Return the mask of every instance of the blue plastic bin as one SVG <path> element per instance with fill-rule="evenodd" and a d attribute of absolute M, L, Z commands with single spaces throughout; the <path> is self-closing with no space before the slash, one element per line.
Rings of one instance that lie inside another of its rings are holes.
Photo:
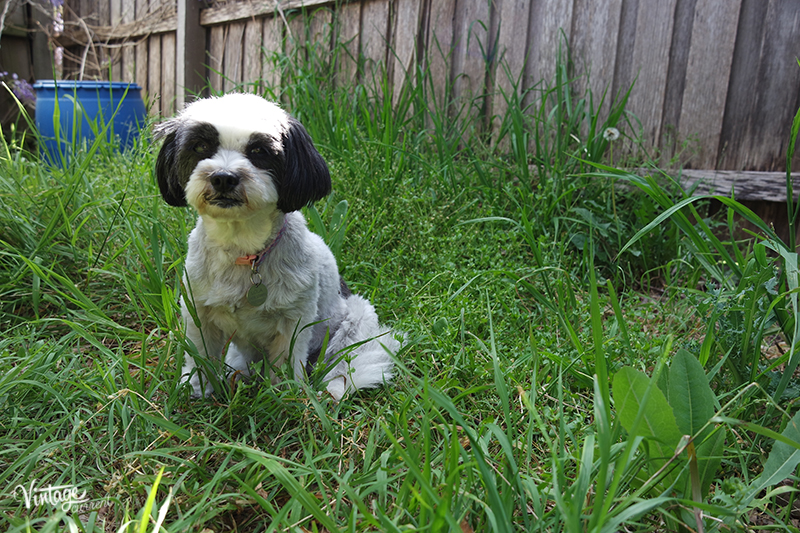
<path fill-rule="evenodd" d="M 145 124 L 147 113 L 141 97 L 141 89 L 136 83 L 95 81 L 39 80 L 33 86 L 36 92 L 35 124 L 39 132 L 40 153 L 53 162 L 61 164 L 62 157 L 69 157 L 73 144 L 73 138 L 78 145 L 84 140 L 89 141 L 95 139 L 95 132 L 101 134 L 106 130 L 109 141 L 118 136 L 121 150 L 131 147 L 139 134 L 139 128 Z"/>

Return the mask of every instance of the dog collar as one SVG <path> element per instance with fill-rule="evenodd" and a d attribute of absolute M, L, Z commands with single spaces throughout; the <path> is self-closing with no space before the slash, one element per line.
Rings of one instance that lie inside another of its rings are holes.
<path fill-rule="evenodd" d="M 258 268 L 271 251 L 276 245 L 281 238 L 287 225 L 285 218 L 282 226 L 274 240 L 269 244 L 260 253 L 240 256 L 235 260 L 235 265 L 251 266 L 254 270 Z"/>

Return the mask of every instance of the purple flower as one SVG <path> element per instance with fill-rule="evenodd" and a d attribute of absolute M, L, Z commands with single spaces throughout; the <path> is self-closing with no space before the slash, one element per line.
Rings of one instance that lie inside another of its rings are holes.
<path fill-rule="evenodd" d="M 19 100 L 24 103 L 33 103 L 36 99 L 36 94 L 31 84 L 27 80 L 22 79 L 16 81 L 13 85 L 12 90 Z"/>
<path fill-rule="evenodd" d="M 9 73 L 3 70 L 0 74 L 0 81 L 6 81 L 8 86 L 16 97 L 24 104 L 34 104 L 36 100 L 36 94 L 31 84 L 23 78 L 20 78 L 17 73 L 12 73 L 9 80 Z"/>

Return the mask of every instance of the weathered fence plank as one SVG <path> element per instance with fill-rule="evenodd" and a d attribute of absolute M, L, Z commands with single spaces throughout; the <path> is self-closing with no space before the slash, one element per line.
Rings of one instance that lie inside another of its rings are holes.
<path fill-rule="evenodd" d="M 121 69 L 120 80 L 130 82 L 136 81 L 136 72 L 135 63 L 136 59 L 135 50 L 135 46 L 130 42 L 124 42 L 121 55 Z M 135 0 L 122 0 L 120 8 L 120 24 L 128 24 L 134 21 L 135 15 Z"/>
<path fill-rule="evenodd" d="M 573 2 L 564 2 L 560 0 L 543 0 L 532 4 L 531 25 L 529 31 L 529 59 L 526 66 L 526 86 L 530 87 L 544 80 L 549 82 L 554 78 L 556 67 L 556 61 L 559 51 L 566 54 L 570 37 Z M 569 80 L 564 80 L 565 84 Z"/>
<path fill-rule="evenodd" d="M 44 33 L 37 30 L 32 36 L 32 42 L 30 43 L 31 57 L 26 57 L 27 53 L 14 54 L 16 59 L 20 60 L 32 68 L 32 73 L 35 79 L 52 79 L 60 68 L 53 61 L 49 37 Z M 45 27 L 52 23 L 50 16 L 35 8 L 32 12 L 32 23 L 34 28 L 40 28 Z M 7 62 L 3 65 L 8 70 L 10 66 Z M 21 72 L 18 70 L 10 70 L 12 71 Z"/>
<path fill-rule="evenodd" d="M 576 0 L 573 11 L 572 32 L 572 52 L 575 63 L 575 75 L 577 79 L 577 93 L 584 98 L 592 97 L 592 105 L 603 121 L 609 114 L 612 102 L 617 95 L 613 94 L 611 83 L 614 74 L 617 50 L 617 40 L 608 38 L 609 35 L 619 35 L 622 4 L 622 0 L 612 0 L 601 2 L 593 0 Z"/>
<path fill-rule="evenodd" d="M 154 105 L 151 93 L 151 86 L 149 82 L 149 64 L 150 58 L 148 37 L 136 36 L 137 40 L 135 55 L 135 77 L 136 81 L 143 89 L 143 95 L 148 103 L 151 112 L 157 112 L 158 108 Z M 135 15 L 134 20 L 141 20 L 148 16 L 150 12 L 150 6 L 147 0 L 134 0 L 135 4 Z"/>
<path fill-rule="evenodd" d="M 800 3 L 787 0 L 743 0 L 741 18 L 730 76 L 728 105 L 726 107 L 721 138 L 721 155 L 720 168 L 770 170 L 783 168 L 792 117 L 800 104 L 800 70 L 795 61 L 800 47 Z M 800 166 L 799 155 L 794 166 Z"/>
<path fill-rule="evenodd" d="M 395 23 L 391 41 L 393 45 L 390 55 L 392 82 L 394 89 L 393 99 L 396 104 L 406 83 L 412 83 L 416 79 L 417 53 L 419 43 L 419 32 L 422 14 L 422 3 L 416 0 L 395 0 Z"/>
<path fill-rule="evenodd" d="M 636 88 L 632 93 L 629 100 L 629 110 L 638 116 L 642 123 L 645 142 L 650 146 L 658 146 L 660 141 L 662 118 L 666 93 L 666 83 L 669 64 L 668 60 L 672 39 L 673 17 L 677 0 L 664 0 L 657 2 L 640 0 L 636 20 L 636 35 L 634 43 L 632 59 L 633 77 L 636 81 Z M 642 91 L 642 86 L 649 89 Z"/>
<path fill-rule="evenodd" d="M 335 82 L 337 86 L 350 86 L 357 78 L 360 41 L 361 1 L 344 4 L 339 10 L 336 22 L 336 27 L 338 34 L 338 39 L 341 45 L 337 52 L 336 78 Z"/>
<path fill-rule="evenodd" d="M 262 73 L 263 53 L 262 48 L 263 44 L 263 21 L 256 19 L 249 19 L 245 25 L 245 30 L 243 52 L 244 57 L 243 72 L 243 82 L 250 84 L 259 83 L 252 88 L 260 88 Z"/>
<path fill-rule="evenodd" d="M 763 0 L 742 0 L 733 59 L 731 67 L 729 88 L 720 141 L 721 168 L 736 168 L 735 165 L 744 164 L 743 168 L 747 168 L 747 151 L 743 145 L 745 140 L 743 130 L 748 129 L 751 118 L 756 111 L 756 98 L 757 92 L 753 87 L 752 79 L 757 73 L 761 60 L 763 39 L 767 10 L 770 4 Z"/>
<path fill-rule="evenodd" d="M 376 80 L 384 73 L 387 65 L 389 18 L 389 2 L 382 0 L 371 0 L 363 3 L 361 17 L 361 54 L 365 59 L 364 73 L 368 80 L 374 75 Z"/>
<path fill-rule="evenodd" d="M 168 116 L 173 114 L 175 110 L 176 80 L 176 36 L 175 32 L 170 32 L 164 34 L 161 38 L 161 112 L 163 116 Z"/>
<path fill-rule="evenodd" d="M 741 0 L 729 0 L 723 7 L 713 0 L 698 0 L 696 6 L 684 89 L 678 131 L 681 138 L 696 136 L 699 141 L 699 151 L 689 162 L 694 168 L 715 168 L 722 128 L 730 72 Z"/>
<path fill-rule="evenodd" d="M 497 7 L 498 13 L 496 28 L 497 36 L 496 43 L 493 47 L 493 54 L 496 59 L 494 67 L 494 91 L 490 118 L 493 122 L 489 125 L 497 135 L 501 126 L 500 122 L 508 110 L 508 102 L 515 97 L 521 100 L 524 87 L 523 77 L 528 51 L 527 45 L 530 16 L 530 3 L 511 0 L 500 0 Z"/>
<path fill-rule="evenodd" d="M 284 51 L 287 57 L 297 57 L 303 59 L 306 57 L 305 51 L 306 41 L 306 24 L 302 13 L 297 12 L 289 16 L 288 20 L 286 40 L 284 42 Z M 296 63 L 290 61 L 288 65 L 290 73 L 294 68 Z"/>
<path fill-rule="evenodd" d="M 264 18 L 263 25 L 263 39 L 262 44 L 264 53 L 263 58 L 263 62 L 262 79 L 268 88 L 272 91 L 275 98 L 280 97 L 281 73 L 278 67 L 276 59 L 282 50 L 283 46 L 283 22 L 281 18 L 277 16 Z"/>
<path fill-rule="evenodd" d="M 113 26 L 121 23 L 122 15 L 122 0 L 110 0 L 108 5 L 109 11 L 109 24 Z M 121 80 L 123 77 L 122 53 L 121 48 L 113 50 L 114 59 L 111 65 L 111 79 L 116 80 Z"/>
<path fill-rule="evenodd" d="M 135 81 L 141 86 L 145 93 L 145 95 L 149 95 L 148 74 L 148 44 L 147 40 L 142 40 L 135 45 Z"/>
<path fill-rule="evenodd" d="M 150 103 L 155 111 L 160 114 L 163 109 L 161 77 L 161 35 L 153 35 L 148 40 L 148 69 L 147 76 L 148 82 L 147 86 Z"/>
<path fill-rule="evenodd" d="M 443 110 L 447 108 L 448 102 L 452 88 L 451 66 L 453 54 L 454 38 L 453 34 L 456 4 L 455 0 L 431 0 L 428 33 L 429 37 L 427 42 L 428 70 L 427 74 L 431 77 L 431 82 L 426 86 L 435 92 L 431 97 L 433 107 Z"/>
<path fill-rule="evenodd" d="M 489 64 L 487 54 L 490 49 L 490 14 L 489 3 L 485 0 L 474 2 L 458 2 L 456 6 L 454 27 L 452 68 L 454 73 L 459 73 L 453 77 L 453 87 L 454 107 L 457 112 L 466 111 L 466 117 L 476 117 L 478 121 L 482 118 L 486 95 L 485 85 Z M 479 128 L 480 122 L 473 126 Z"/>
<path fill-rule="evenodd" d="M 204 88 L 207 79 L 205 61 L 206 30 L 200 24 L 200 4 L 196 2 L 183 2 L 178 2 L 176 36 L 176 53 L 175 106 L 178 110 L 183 109 L 185 102 Z"/>
<path fill-rule="evenodd" d="M 669 54 L 669 62 L 666 81 L 664 105 L 662 113 L 661 128 L 659 146 L 663 160 L 670 161 L 676 156 L 681 157 L 686 153 L 681 144 L 683 140 L 679 136 L 678 128 L 680 120 L 689 61 L 690 50 L 693 44 L 692 34 L 697 0 L 686 0 L 676 3 L 672 33 L 673 37 Z"/>
<path fill-rule="evenodd" d="M 209 87 L 214 92 L 221 92 L 223 87 L 222 75 L 223 69 L 223 60 L 224 56 L 227 27 L 223 25 L 212 26 L 209 32 L 209 43 L 207 61 L 209 72 Z"/>
<path fill-rule="evenodd" d="M 320 7 L 311 12 L 307 22 L 308 29 L 307 42 L 316 47 L 315 51 L 319 57 L 328 58 L 331 51 L 333 34 L 332 36 L 333 13 L 329 7 Z"/>
<path fill-rule="evenodd" d="M 245 22 L 236 21 L 227 26 L 227 34 L 225 38 L 223 68 L 223 88 L 225 92 L 234 91 L 243 80 L 242 70 L 243 60 L 243 46 Z"/>

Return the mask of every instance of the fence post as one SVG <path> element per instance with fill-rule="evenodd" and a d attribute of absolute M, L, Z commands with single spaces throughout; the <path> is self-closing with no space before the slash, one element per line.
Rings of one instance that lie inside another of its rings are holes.
<path fill-rule="evenodd" d="M 177 0 L 176 72 L 176 110 L 182 110 L 187 99 L 201 92 L 206 84 L 204 57 L 206 46 L 206 33 L 200 22 L 200 8 L 203 3 L 199 0 Z"/>
<path fill-rule="evenodd" d="M 49 44 L 47 34 L 41 30 L 53 24 L 52 18 L 41 11 L 31 7 L 30 9 L 32 20 L 29 20 L 29 29 L 31 36 L 31 40 L 33 77 L 37 80 L 42 79 L 56 78 L 57 74 Z"/>

